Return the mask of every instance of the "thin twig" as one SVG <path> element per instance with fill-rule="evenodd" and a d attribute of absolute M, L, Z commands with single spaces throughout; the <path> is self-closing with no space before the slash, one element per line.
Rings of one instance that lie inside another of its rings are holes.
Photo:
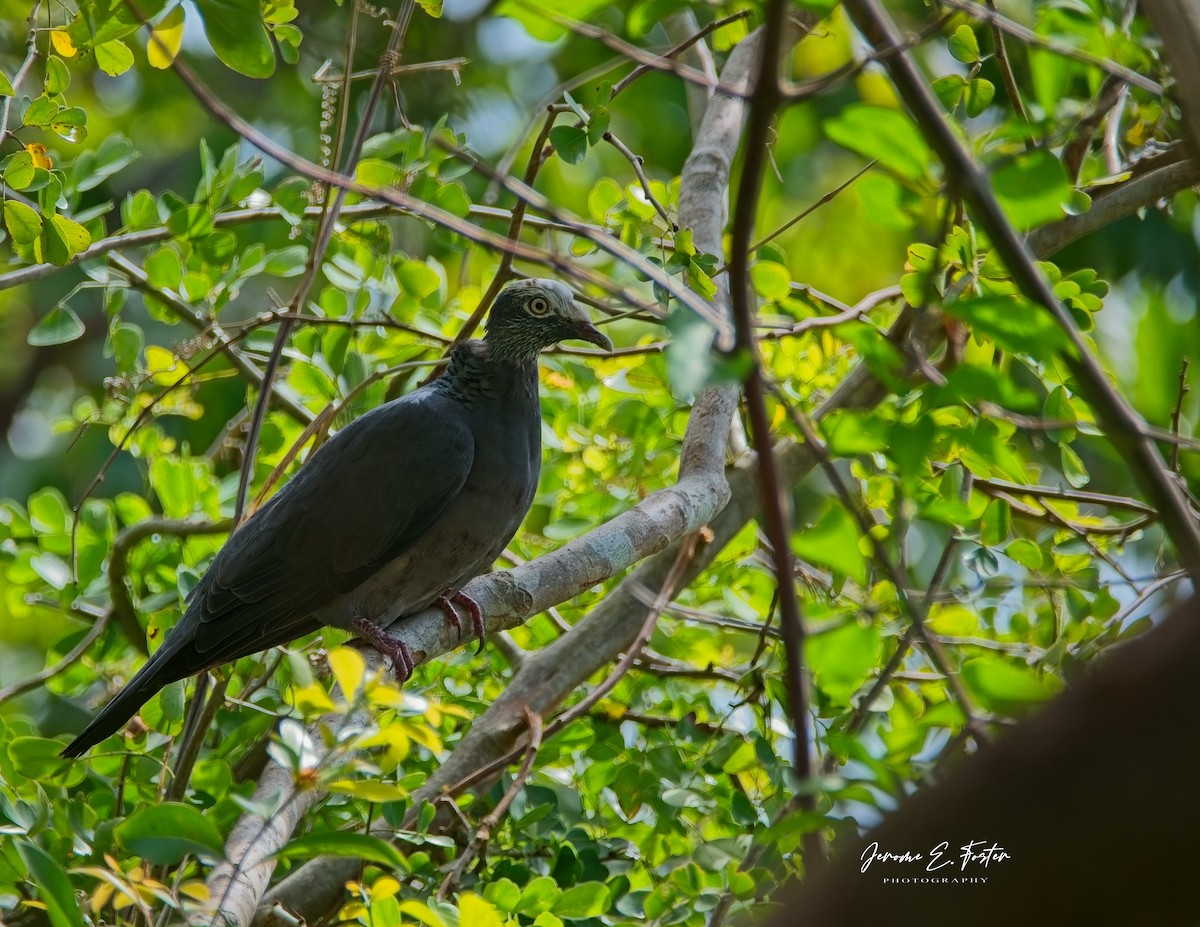
<path fill-rule="evenodd" d="M 672 231 L 677 230 L 678 226 L 670 217 L 666 210 L 653 193 L 643 167 L 643 158 L 630 150 L 627 145 L 610 131 L 606 131 L 603 135 L 604 140 L 608 142 L 624 157 L 629 161 L 648 200 L 658 214 Z"/>
<path fill-rule="evenodd" d="M 37 46 L 38 29 L 37 24 L 37 18 L 41 9 L 41 0 L 35 0 L 27 17 L 28 29 L 26 44 L 27 53 L 25 58 L 11 80 L 11 84 L 14 91 L 13 95 L 5 96 L 0 104 L 0 145 L 4 142 L 9 134 L 8 125 L 12 101 L 16 98 L 21 86 L 32 67 L 40 56 Z"/>
<path fill-rule="evenodd" d="M 1165 90 L 1161 85 L 1149 78 L 1117 63 L 1096 56 L 1067 44 L 1043 36 L 995 11 L 970 0 L 940 0 L 945 4 L 987 22 L 994 27 L 1036 47 L 1043 48 L 1058 55 L 1093 66 L 1157 97 L 1164 96 Z"/>
<path fill-rule="evenodd" d="M 528 742 L 525 748 L 525 756 L 520 769 L 496 806 L 481 822 L 472 839 L 442 883 L 437 893 L 438 901 L 443 900 L 464 875 L 472 860 L 484 852 L 494 830 L 505 815 L 518 794 L 523 790 L 531 774 L 542 740 L 542 718 L 526 706 L 525 713 L 528 729 Z"/>
<path fill-rule="evenodd" d="M 1185 399 L 1190 390 L 1187 379 L 1190 362 L 1190 358 L 1185 355 L 1182 359 L 1178 380 L 1177 399 L 1171 415 L 1171 430 L 1173 434 L 1179 435 L 1183 407 Z M 1173 472 L 1180 473 L 1179 462 L 1180 445 L 1176 443 L 1171 447 L 1169 464 Z"/>
<path fill-rule="evenodd" d="M 1009 101 L 1022 123 L 1028 124 L 1030 120 L 1018 87 L 1009 57 L 1004 32 L 994 19 L 990 24 L 997 62 Z M 996 12 L 995 0 L 986 0 L 988 8 L 994 13 Z M 1032 147 L 1032 139 L 1027 139 L 1027 147 Z"/>
<path fill-rule="evenodd" d="M 725 26 L 749 16 L 750 10 L 741 10 L 726 16 L 715 20 L 704 27 L 697 32 L 662 55 L 664 59 L 672 59 L 687 50 L 713 32 Z M 629 85 L 647 73 L 659 69 L 644 63 L 639 65 L 632 71 L 613 86 L 610 100 L 614 99 L 624 91 Z M 623 55 L 621 60 L 626 60 Z"/>
<path fill-rule="evenodd" d="M 0 703 L 42 686 L 45 682 L 63 672 L 76 663 L 80 658 L 100 636 L 106 628 L 111 616 L 111 611 L 107 611 L 95 620 L 85 636 L 66 654 L 56 663 L 39 671 L 24 679 L 0 690 Z"/>

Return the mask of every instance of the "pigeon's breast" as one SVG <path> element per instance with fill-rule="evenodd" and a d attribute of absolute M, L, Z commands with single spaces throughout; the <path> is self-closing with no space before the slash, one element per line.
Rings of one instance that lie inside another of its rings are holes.
<path fill-rule="evenodd" d="M 478 575 L 488 571 L 515 534 L 531 506 L 537 487 L 540 468 L 540 412 L 535 372 L 523 378 L 503 394 L 467 403 L 465 408 L 475 445 L 473 464 L 460 493 L 416 544 L 388 563 L 325 612 L 329 619 L 346 614 L 345 608 L 385 626 L 400 617 L 425 609 L 446 590 L 457 590 Z"/>

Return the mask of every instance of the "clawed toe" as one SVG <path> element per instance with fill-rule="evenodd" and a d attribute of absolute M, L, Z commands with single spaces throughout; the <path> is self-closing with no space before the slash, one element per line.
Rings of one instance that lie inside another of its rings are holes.
<path fill-rule="evenodd" d="M 407 682 L 411 677 L 415 668 L 415 661 L 406 644 L 402 641 L 389 635 L 382 628 L 362 616 L 352 619 L 351 628 L 364 640 L 373 646 L 391 661 L 394 673 L 401 685 Z"/>
<path fill-rule="evenodd" d="M 457 630 L 460 643 L 463 638 L 463 629 L 461 621 L 454 606 L 458 604 L 466 610 L 471 619 L 473 628 L 479 641 L 477 653 L 482 653 L 485 645 L 485 630 L 481 608 L 475 600 L 460 591 L 448 592 L 437 597 L 434 604 L 440 608 Z"/>

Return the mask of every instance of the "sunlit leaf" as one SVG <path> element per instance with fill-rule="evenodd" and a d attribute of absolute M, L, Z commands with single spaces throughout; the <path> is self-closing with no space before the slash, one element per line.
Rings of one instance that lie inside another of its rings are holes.
<path fill-rule="evenodd" d="M 185 17 L 183 4 L 179 4 L 171 9 L 155 24 L 147 41 L 147 56 L 149 64 L 153 67 L 161 69 L 169 67 L 178 54 L 182 41 Z"/>

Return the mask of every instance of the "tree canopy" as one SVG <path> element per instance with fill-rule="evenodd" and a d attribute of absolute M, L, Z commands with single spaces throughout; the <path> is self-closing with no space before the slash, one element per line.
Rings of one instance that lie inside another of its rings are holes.
<path fill-rule="evenodd" d="M 824 911 L 864 882 L 857 853 L 877 825 L 893 835 L 963 781 L 986 785 L 1005 758 L 1058 737 L 1082 758 L 1107 755 L 1079 690 L 1115 694 L 1114 713 L 1151 674 L 1115 673 L 1116 689 L 1084 677 L 1151 650 L 1152 627 L 1200 566 L 1191 358 L 1200 346 L 1195 133 L 1200 130 L 1200 5 L 1191 0 L 745 2 L 468 0 L 295 4 L 294 0 L 0 0 L 0 583 L 0 919 L 12 924 L 140 924 L 709 925 L 770 913 L 795 879 Z M 420 665 L 401 689 L 378 654 L 331 630 L 163 689 L 124 730 L 74 762 L 57 754 L 159 645 L 223 541 L 346 422 L 436 376 L 452 346 L 475 335 L 501 286 L 519 276 L 555 277 L 579 292 L 616 350 L 559 346 L 541 357 L 544 464 L 534 507 L 495 571 L 466 587 L 483 611 L 488 646 L 477 654 L 438 608 L 394 625 Z M 1043 836 L 1015 819 L 986 874 L 1016 886 Z M 1183 643 L 1164 656 L 1164 697 L 1180 701 Z M 1184 755 L 1164 768 L 1164 796 L 1183 786 Z"/>

